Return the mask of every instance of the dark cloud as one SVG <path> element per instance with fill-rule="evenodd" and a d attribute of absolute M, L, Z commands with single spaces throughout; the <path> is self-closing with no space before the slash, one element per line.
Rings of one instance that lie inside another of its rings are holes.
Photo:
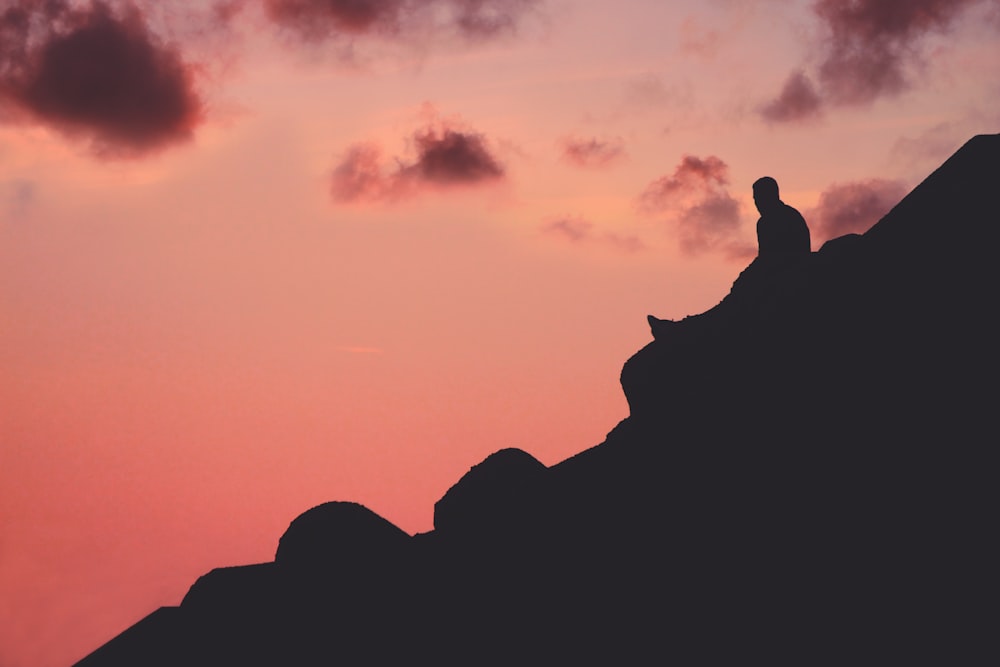
<path fill-rule="evenodd" d="M 524 15 L 539 4 L 539 0 L 439 0 L 439 4 L 451 7 L 454 24 L 461 33 L 469 37 L 490 37 L 507 32 L 513 32 Z"/>
<path fill-rule="evenodd" d="M 826 49 L 819 70 L 819 78 L 825 94 L 835 103 L 852 104 L 871 102 L 878 97 L 898 93 L 909 86 L 908 65 L 919 57 L 919 41 L 929 33 L 945 31 L 960 13 L 982 0 L 818 0 L 813 8 L 827 31 Z"/>
<path fill-rule="evenodd" d="M 946 33 L 958 17 L 970 7 L 990 3 L 996 0 L 816 0 L 812 7 L 820 23 L 822 33 L 818 67 L 816 72 L 817 90 L 803 73 L 793 73 L 776 99 L 762 108 L 762 117 L 772 121 L 794 121 L 813 116 L 819 111 L 820 103 L 835 105 L 866 105 L 881 97 L 897 95 L 912 86 L 914 71 L 923 63 L 926 37 L 935 33 Z"/>
<path fill-rule="evenodd" d="M 492 155 L 484 134 L 460 130 L 443 123 L 433 123 L 414 132 L 412 140 L 416 155 L 408 161 L 397 158 L 393 168 L 387 169 L 382 158 L 382 150 L 375 144 L 358 144 L 351 147 L 332 172 L 331 193 L 335 201 L 346 202 L 401 199 L 424 187 L 444 187 L 471 186 L 502 180 L 505 175 L 504 166 Z"/>
<path fill-rule="evenodd" d="M 618 251 L 630 253 L 639 251 L 645 248 L 644 243 L 635 235 L 624 235 L 613 232 L 596 233 L 593 223 L 578 217 L 566 217 L 551 220 L 543 224 L 540 228 L 543 234 L 565 240 L 574 244 L 599 244 L 610 247 Z"/>
<path fill-rule="evenodd" d="M 624 157 L 625 153 L 623 140 L 617 138 L 612 140 L 568 138 L 561 141 L 562 155 L 563 159 L 577 166 L 598 168 L 608 166 Z"/>
<path fill-rule="evenodd" d="M 865 181 L 832 185 L 821 194 L 818 205 L 807 213 L 807 218 L 815 239 L 821 242 L 849 233 L 864 233 L 904 197 L 908 189 L 902 182 L 880 179 L 873 179 Z"/>
<path fill-rule="evenodd" d="M 421 181 L 443 185 L 460 184 L 470 184 L 498 179 L 504 177 L 504 169 L 490 153 L 484 135 L 459 131 L 446 127 L 441 128 L 432 126 L 416 132 L 413 137 L 417 152 L 417 161 L 400 169 L 401 176 Z"/>
<path fill-rule="evenodd" d="M 515 30 L 522 18 L 542 0 L 263 0 L 266 15 L 274 23 L 310 40 L 362 35 L 406 36 L 429 25 L 454 32 L 471 39 L 487 38 Z"/>
<path fill-rule="evenodd" d="M 799 121 L 816 118 L 821 114 L 822 102 L 814 86 L 804 72 L 796 71 L 789 76 L 781 92 L 776 99 L 764 106 L 761 110 L 761 114 L 764 119 L 773 122 Z"/>
<path fill-rule="evenodd" d="M 142 12 L 133 4 L 125 4 L 118 12 L 102 1 L 74 5 L 60 0 L 21 0 L 7 3 L 0 16 L 0 103 L 11 117 L 48 125 L 67 135 L 86 137 L 97 153 L 109 156 L 132 156 L 148 153 L 190 138 L 203 117 L 203 107 L 194 87 L 194 70 L 183 62 L 177 51 L 162 43 L 148 28 Z"/>
<path fill-rule="evenodd" d="M 267 16 L 276 23 L 293 30 L 305 37 L 316 39 L 325 37 L 333 33 L 346 33 L 359 34 L 373 32 L 396 32 L 399 28 L 404 5 L 403 0 L 263 0 Z"/>
<path fill-rule="evenodd" d="M 662 177 L 650 183 L 639 197 L 638 203 L 640 210 L 651 215 L 665 215 L 674 225 L 680 247 L 685 253 L 698 254 L 709 251 L 721 251 L 730 256 L 743 256 L 746 243 L 740 240 L 742 215 L 740 203 L 728 192 L 728 167 L 720 158 L 713 156 L 705 157 L 685 156 L 672 175 Z"/>

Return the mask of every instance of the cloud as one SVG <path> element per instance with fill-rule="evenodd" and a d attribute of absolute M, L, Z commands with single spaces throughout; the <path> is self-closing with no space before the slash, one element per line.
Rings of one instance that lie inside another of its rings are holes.
<path fill-rule="evenodd" d="M 664 107 L 686 108 L 692 106 L 695 92 L 695 87 L 688 81 L 667 85 L 658 75 L 646 73 L 632 79 L 626 83 L 624 94 L 624 102 L 625 106 L 635 110 L 650 110 L 661 111 Z"/>
<path fill-rule="evenodd" d="M 720 30 L 713 28 L 704 28 L 695 17 L 687 17 L 683 22 L 680 29 L 680 49 L 683 53 L 696 55 L 706 59 L 711 59 L 716 56 L 723 42 L 723 34 Z"/>
<path fill-rule="evenodd" d="M 483 39 L 515 31 L 524 16 L 536 6 L 540 4 L 541 0 L 262 0 L 266 16 L 275 24 L 311 41 L 366 35 L 406 38 L 430 28 L 436 34 L 449 31 L 470 39 Z"/>
<path fill-rule="evenodd" d="M 47 125 L 66 135 L 88 139 L 94 152 L 102 156 L 125 157 L 147 154 L 192 138 L 193 130 L 203 121 L 203 106 L 194 88 L 195 69 L 184 63 L 177 51 L 161 42 L 149 30 L 142 12 L 135 5 L 126 4 L 116 13 L 108 3 L 97 1 L 74 5 L 56 0 L 20 0 L 7 4 L 0 16 L 0 101 L 6 117 Z"/>
<path fill-rule="evenodd" d="M 807 217 L 815 239 L 823 241 L 850 233 L 864 233 L 904 197 L 908 189 L 902 182 L 882 179 L 871 180 L 832 185 L 821 194 L 817 206 L 808 212 Z"/>
<path fill-rule="evenodd" d="M 572 138 L 566 138 L 561 142 L 562 158 L 568 162 L 580 167 L 599 168 L 609 166 L 624 157 L 625 153 L 623 141 L 619 138 L 608 140 L 602 140 L 595 138 L 586 139 Z"/>
<path fill-rule="evenodd" d="M 638 198 L 639 210 L 649 215 L 665 215 L 674 226 L 680 248 L 687 254 L 699 254 L 709 251 L 720 251 L 732 257 L 744 257 L 748 244 L 740 239 L 742 217 L 740 204 L 728 191 L 728 165 L 715 155 L 704 158 L 686 155 L 671 175 L 662 177 L 649 184 Z"/>
<path fill-rule="evenodd" d="M 490 37 L 503 33 L 514 32 L 523 16 L 539 4 L 539 0 L 451 0 L 441 3 L 452 8 L 454 25 L 467 37 Z"/>
<path fill-rule="evenodd" d="M 262 0 L 267 17 L 277 24 L 290 29 L 308 39 L 320 39 L 334 33 L 362 34 L 376 32 L 393 33 L 399 31 L 404 5 L 403 0 Z"/>
<path fill-rule="evenodd" d="M 814 86 L 804 72 L 799 70 L 792 73 L 787 80 L 781 92 L 776 99 L 764 106 L 761 110 L 761 114 L 765 120 L 772 122 L 800 121 L 815 118 L 821 115 L 822 102 Z"/>
<path fill-rule="evenodd" d="M 915 137 L 902 137 L 896 141 L 890 151 L 894 160 L 904 164 L 910 164 L 928 162 L 939 163 L 956 151 L 969 136 L 969 131 L 964 122 L 949 121 L 937 124 L 924 131 Z M 1000 122 L 1000 116 L 996 119 Z"/>
<path fill-rule="evenodd" d="M 540 229 L 543 234 L 578 245 L 591 244 L 600 244 L 614 249 L 621 252 L 633 253 L 645 249 L 645 244 L 635 235 L 624 235 L 613 232 L 596 233 L 594 224 L 584 219 L 577 217 L 564 217 L 551 220 L 542 224 Z"/>
<path fill-rule="evenodd" d="M 413 195 L 423 187 L 446 188 L 474 186 L 502 180 L 505 176 L 505 168 L 492 153 L 484 135 L 469 130 L 457 129 L 449 122 L 432 121 L 428 125 L 415 131 L 411 137 L 416 156 L 408 161 L 396 158 L 394 168 L 386 168 L 382 150 L 377 144 L 361 143 L 351 146 L 333 170 L 331 181 L 331 194 L 335 201 L 346 203 L 352 202 L 401 199 Z"/>
<path fill-rule="evenodd" d="M 924 40 L 933 33 L 946 33 L 957 18 L 969 8 L 996 0 L 816 0 L 812 8 L 819 21 L 822 35 L 815 78 L 817 86 L 802 72 L 793 72 L 776 99 L 762 107 L 761 114 L 766 120 L 779 122 L 796 121 L 815 116 L 823 105 L 841 106 L 869 104 L 880 98 L 897 95 L 913 86 L 913 71 L 924 63 Z"/>
<path fill-rule="evenodd" d="M 719 157 L 711 156 L 703 159 L 695 156 L 685 155 L 671 176 L 664 176 L 650 183 L 640 196 L 640 208 L 652 214 L 673 208 L 695 197 L 723 190 L 728 183 L 728 167 Z"/>
<path fill-rule="evenodd" d="M 381 149 L 376 145 L 368 143 L 360 143 L 350 147 L 341 161 L 333 170 L 331 182 L 331 194 L 336 201 L 349 202 L 382 198 L 387 187 L 386 178 L 383 174 Z"/>
<path fill-rule="evenodd" d="M 725 245 L 734 233 L 739 230 L 741 219 L 740 204 L 730 194 L 722 192 L 710 194 L 700 201 L 681 211 L 677 219 L 680 238 L 681 249 L 690 254 L 699 254 Z"/>
<path fill-rule="evenodd" d="M 436 127 L 432 126 L 416 131 L 412 137 L 418 150 L 416 162 L 400 168 L 400 175 L 418 181 L 443 185 L 471 184 L 499 179 L 504 176 L 504 169 L 489 150 L 484 136 L 478 133 L 458 131 L 449 127 Z"/>
<path fill-rule="evenodd" d="M 898 93 L 908 87 L 907 65 L 919 57 L 919 41 L 931 32 L 944 32 L 960 13 L 981 0 L 819 0 L 813 8 L 827 31 L 826 49 L 819 70 L 819 79 L 827 96 L 835 103 L 857 104 L 870 102 L 880 96 Z"/>
<path fill-rule="evenodd" d="M 589 239 L 593 233 L 593 224 L 580 218 L 559 218 L 543 224 L 541 228 L 543 233 L 560 237 L 574 243 L 578 243 Z"/>
<path fill-rule="evenodd" d="M 2 202 L 6 217 L 10 219 L 18 219 L 26 217 L 29 211 L 35 202 L 37 194 L 37 187 L 33 181 L 23 180 L 17 180 L 8 182 L 0 182 L 0 202 Z"/>

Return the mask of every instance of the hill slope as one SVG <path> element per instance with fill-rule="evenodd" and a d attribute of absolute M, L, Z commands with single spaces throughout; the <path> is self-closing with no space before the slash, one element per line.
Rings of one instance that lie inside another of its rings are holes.
<path fill-rule="evenodd" d="M 834 239 L 747 304 L 739 302 L 723 326 L 680 325 L 677 336 L 651 343 L 626 363 L 621 378 L 632 412 L 603 443 L 549 468 L 519 450 L 501 450 L 468 472 L 435 507 L 435 531 L 410 537 L 355 503 L 328 503 L 293 521 L 273 563 L 215 570 L 196 581 L 179 608 L 162 608 L 77 665 L 383 664 L 405 660 L 434 664 L 649 664 L 876 662 L 967 663 L 966 656 L 988 655 L 996 618 L 984 615 L 995 548 L 997 452 L 992 381 L 996 376 L 995 262 L 1000 206 L 994 194 L 1000 175 L 1000 134 L 974 137 L 867 233 Z"/>

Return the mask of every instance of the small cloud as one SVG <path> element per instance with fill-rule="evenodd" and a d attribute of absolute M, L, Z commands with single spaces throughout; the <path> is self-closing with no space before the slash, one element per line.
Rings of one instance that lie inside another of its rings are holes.
<path fill-rule="evenodd" d="M 606 232 L 600 236 L 600 241 L 616 249 L 626 253 L 631 253 L 638 252 L 645 249 L 645 244 L 636 235 L 621 235 L 611 232 Z"/>
<path fill-rule="evenodd" d="M 638 198 L 639 209 L 649 215 L 666 216 L 674 227 L 681 250 L 689 254 L 699 254 L 710 251 L 719 251 L 731 257 L 742 256 L 747 243 L 740 238 L 742 223 L 741 205 L 728 191 L 728 165 L 715 155 L 704 158 L 684 156 L 672 175 L 662 177 L 649 184 Z"/>
<path fill-rule="evenodd" d="M 335 200 L 343 202 L 377 199 L 382 197 L 386 186 L 386 179 L 383 174 L 381 151 L 377 145 L 368 143 L 359 143 L 350 147 L 342 160 L 333 170 L 331 182 L 331 194 Z"/>
<path fill-rule="evenodd" d="M 378 145 L 369 143 L 356 144 L 348 149 L 344 157 L 334 168 L 331 179 L 331 194 L 336 201 L 348 202 L 401 199 L 411 195 L 423 188 L 447 188 L 476 186 L 502 180 L 505 176 L 505 168 L 492 153 L 485 135 L 469 130 L 456 128 L 452 123 L 432 120 L 428 125 L 415 131 L 411 138 L 416 154 L 411 160 L 396 159 L 394 168 L 386 168 L 382 156 L 382 150 Z"/>
<path fill-rule="evenodd" d="M 554 219 L 542 224 L 540 229 L 543 234 L 577 245 L 590 244 L 597 244 L 606 246 L 621 252 L 632 253 L 644 250 L 645 244 L 635 235 L 624 235 L 613 232 L 607 232 L 597 233 L 594 224 L 580 217 L 565 217 Z"/>
<path fill-rule="evenodd" d="M 35 182 L 24 180 L 18 180 L 0 184 L 0 196 L 6 216 L 11 219 L 20 219 L 26 216 L 36 200 L 37 188 Z"/>
<path fill-rule="evenodd" d="M 504 176 L 504 169 L 489 150 L 484 136 L 478 133 L 461 131 L 444 126 L 436 127 L 431 126 L 415 132 L 413 138 L 417 148 L 417 158 L 415 162 L 402 168 L 399 174 L 420 181 L 442 185 L 471 184 L 499 179 Z"/>
<path fill-rule="evenodd" d="M 576 243 L 587 240 L 593 235 L 593 224 L 580 218 L 559 218 L 543 224 L 541 228 L 543 233 L 560 237 L 571 242 Z"/>
<path fill-rule="evenodd" d="M 671 209 L 683 199 L 688 199 L 721 189 L 728 184 L 728 167 L 719 157 L 711 156 L 703 159 L 695 156 L 685 155 L 671 176 L 664 176 L 650 183 L 639 197 L 640 207 L 647 212 L 656 213 Z"/>
<path fill-rule="evenodd" d="M 669 106 L 675 106 L 682 107 L 690 105 L 694 96 L 694 88 L 689 84 L 675 84 L 668 86 L 658 75 L 647 73 L 627 82 L 624 94 L 624 102 L 626 106 L 641 109 L 657 109 Z"/>
<path fill-rule="evenodd" d="M 35 0 L 22 0 L 8 5 L 0 14 L 0 102 L 16 119 L 49 126 L 66 135 L 88 139 L 95 154 L 108 157 L 132 157 L 147 154 L 190 139 L 204 117 L 202 104 L 194 88 L 195 69 L 184 62 L 176 50 L 162 43 L 150 30 L 139 7 L 128 3 L 116 14 L 107 3 L 96 1 L 84 4 Z"/>
<path fill-rule="evenodd" d="M 700 254 L 724 245 L 739 228 L 741 221 L 740 203 L 727 192 L 713 192 L 707 194 L 695 203 L 681 210 L 677 218 L 680 244 L 683 251 L 691 255 Z"/>
<path fill-rule="evenodd" d="M 722 43 L 722 34 L 718 29 L 705 28 L 693 17 L 688 17 L 683 22 L 680 29 L 680 50 L 684 53 L 698 56 L 705 59 L 710 59 L 716 56 Z"/>
<path fill-rule="evenodd" d="M 808 212 L 808 219 L 815 238 L 821 242 L 849 233 L 862 233 L 866 231 L 880 219 L 906 195 L 908 189 L 902 182 L 882 179 L 873 179 L 864 181 L 832 185 L 821 194 L 817 206 Z"/>
<path fill-rule="evenodd" d="M 619 138 L 605 140 L 594 138 L 587 139 L 567 138 L 561 141 L 562 157 L 565 161 L 580 167 L 591 168 L 600 168 L 609 166 L 624 157 L 625 153 L 623 140 Z"/>
<path fill-rule="evenodd" d="M 764 119 L 771 122 L 780 122 L 801 121 L 814 119 L 820 116 L 822 111 L 822 101 L 814 86 L 805 73 L 800 70 L 791 74 L 786 81 L 781 92 L 775 100 L 762 107 L 761 114 Z"/>

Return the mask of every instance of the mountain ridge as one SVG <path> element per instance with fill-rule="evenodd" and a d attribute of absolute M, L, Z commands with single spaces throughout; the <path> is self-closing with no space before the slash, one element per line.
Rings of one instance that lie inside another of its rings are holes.
<path fill-rule="evenodd" d="M 710 664 L 734 660 L 794 664 L 825 662 L 954 662 L 989 651 L 989 618 L 979 612 L 995 551 L 989 539 L 997 505 L 993 485 L 997 470 L 989 387 L 996 376 L 995 259 L 1000 211 L 995 195 L 1000 168 L 1000 135 L 978 135 L 966 143 L 865 234 L 834 238 L 719 327 L 690 327 L 669 340 L 651 342 L 626 362 L 620 378 L 631 412 L 601 443 L 546 468 L 525 451 L 502 449 L 468 471 L 435 506 L 434 531 L 409 536 L 354 502 L 326 503 L 294 520 L 273 563 L 212 570 L 195 582 L 179 607 L 163 607 L 77 663 L 78 667 L 133 664 L 379 664 L 415 659 L 444 664 L 584 662 Z"/>

